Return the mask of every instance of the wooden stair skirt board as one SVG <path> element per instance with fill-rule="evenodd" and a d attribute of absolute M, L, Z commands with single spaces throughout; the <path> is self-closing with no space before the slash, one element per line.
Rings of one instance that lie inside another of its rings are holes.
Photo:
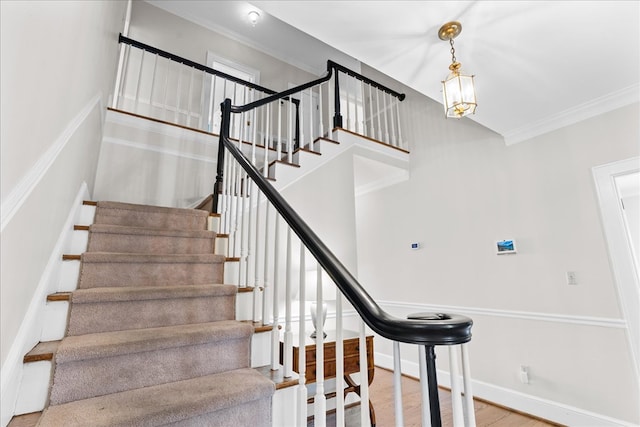
<path fill-rule="evenodd" d="M 65 337 L 59 342 L 40 345 L 25 357 L 25 361 L 52 360 L 54 369 L 48 404 L 40 417 L 38 426 L 197 425 L 271 426 L 272 398 L 276 388 L 273 380 L 251 368 L 251 341 L 256 330 L 254 323 L 236 320 L 237 286 L 223 283 L 226 256 L 214 254 L 216 232 L 208 231 L 209 213 L 203 210 L 159 207 L 113 202 L 96 202 L 94 225 L 77 229 L 89 232 L 87 251 L 77 257 L 68 255 L 65 259 L 80 259 L 80 269 L 77 290 L 51 295 L 48 301 L 69 301 L 70 309 Z"/>

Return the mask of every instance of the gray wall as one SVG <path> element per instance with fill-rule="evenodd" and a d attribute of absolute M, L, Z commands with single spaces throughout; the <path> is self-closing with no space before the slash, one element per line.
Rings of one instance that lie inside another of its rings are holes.
<path fill-rule="evenodd" d="M 129 33 L 129 37 L 158 48 L 178 55 L 202 64 L 205 64 L 207 51 L 215 52 L 219 56 L 243 65 L 260 70 L 260 84 L 270 89 L 279 91 L 288 89 L 288 83 L 300 84 L 305 83 L 317 77 L 252 48 L 234 41 L 224 36 L 176 16 L 143 1 L 135 1 L 133 5 L 131 25 Z M 162 27 L 162 31 L 157 30 Z"/>
<path fill-rule="evenodd" d="M 424 308 L 458 309 L 474 315 L 474 336 L 471 346 L 473 378 L 497 388 L 501 387 L 622 420 L 638 423 L 638 387 L 623 326 L 622 316 L 608 258 L 591 170 L 595 166 L 639 155 L 638 103 L 508 147 L 500 136 L 467 120 L 445 120 L 439 104 L 408 90 L 405 113 L 411 147 L 411 180 L 358 198 L 356 208 L 360 280 L 385 307 L 401 315 Z M 495 241 L 515 237 L 519 253 L 496 256 Z M 518 374 L 521 364 L 530 367 L 531 384 L 521 384 Z M 567 286 L 565 272 L 576 271 L 578 286 Z M 378 341 L 378 351 L 389 354 L 391 347 Z M 409 244 L 417 241 L 423 245 L 419 251 L 410 251 Z"/>
<path fill-rule="evenodd" d="M 99 1 L 83 2 L 43 2 L 1 1 L 1 75 L 2 81 L 1 138 L 2 240 L 1 267 L 1 359 L 4 364 L 62 227 L 72 207 L 72 203 L 83 182 L 92 190 L 102 131 L 102 118 L 114 80 L 118 53 L 117 34 L 123 27 L 126 2 Z"/>

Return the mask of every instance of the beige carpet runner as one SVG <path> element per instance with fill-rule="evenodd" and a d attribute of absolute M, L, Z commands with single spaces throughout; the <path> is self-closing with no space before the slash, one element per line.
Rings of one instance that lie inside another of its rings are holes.
<path fill-rule="evenodd" d="M 58 347 L 49 404 L 37 426 L 271 426 L 271 399 L 276 387 L 271 381 L 250 368 L 250 349 L 253 326 L 235 320 L 236 286 L 223 284 L 224 256 L 213 255 L 216 233 L 206 230 L 207 211 L 144 206 L 112 202 L 99 202 L 89 236 L 87 252 L 82 255 L 78 288 L 72 295 L 67 334 Z"/>

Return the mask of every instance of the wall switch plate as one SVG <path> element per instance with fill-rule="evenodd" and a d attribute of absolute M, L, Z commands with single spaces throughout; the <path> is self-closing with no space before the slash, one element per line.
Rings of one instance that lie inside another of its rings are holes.
<path fill-rule="evenodd" d="M 577 278 L 576 273 L 572 271 L 568 271 L 567 273 L 566 271 L 566 281 L 568 285 L 577 285 Z"/>

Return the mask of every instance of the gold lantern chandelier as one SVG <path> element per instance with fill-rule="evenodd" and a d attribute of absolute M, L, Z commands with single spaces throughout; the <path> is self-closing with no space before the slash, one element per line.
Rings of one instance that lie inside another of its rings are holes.
<path fill-rule="evenodd" d="M 451 117 L 460 118 L 474 113 L 477 105 L 474 83 L 474 76 L 464 73 L 461 69 L 461 64 L 456 60 L 453 40 L 460 34 L 462 28 L 459 22 L 453 21 L 445 24 L 438 30 L 438 35 L 441 40 L 449 41 L 451 48 L 452 62 L 449 68 L 451 72 L 442 83 L 443 85 L 443 97 L 445 113 L 446 117 Z"/>

